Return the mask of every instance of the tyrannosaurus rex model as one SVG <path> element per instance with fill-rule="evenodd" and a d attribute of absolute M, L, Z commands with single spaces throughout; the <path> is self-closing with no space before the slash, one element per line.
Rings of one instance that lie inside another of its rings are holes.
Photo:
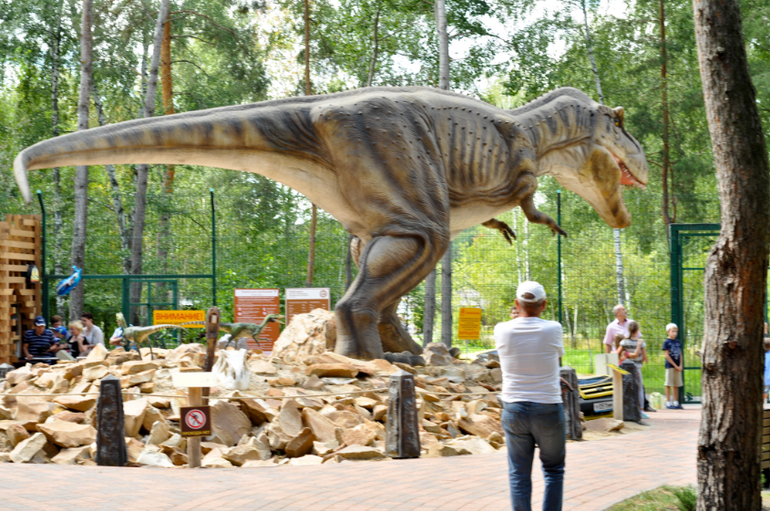
<path fill-rule="evenodd" d="M 368 88 L 335 94 L 277 100 L 129 121 L 54 138 L 25 149 L 14 161 L 15 178 L 26 201 L 32 200 L 26 171 L 57 166 L 132 163 L 204 165 L 258 173 L 296 189 L 340 221 L 355 238 L 353 242 L 360 273 L 336 306 L 337 353 L 365 359 L 382 358 L 383 351 L 422 350 L 401 327 L 395 313 L 399 299 L 426 278 L 455 236 L 465 229 L 480 223 L 500 230 L 502 223 L 489 222 L 498 214 L 520 205 L 529 221 L 546 225 L 555 232 L 562 232 L 553 219 L 537 210 L 534 201 L 538 175 L 548 174 L 589 202 L 610 227 L 628 227 L 631 219 L 622 199 L 622 185 L 646 185 L 648 171 L 642 147 L 623 127 L 623 109 L 602 106 L 577 89 L 561 88 L 515 110 L 503 110 L 462 95 L 428 88 Z"/>

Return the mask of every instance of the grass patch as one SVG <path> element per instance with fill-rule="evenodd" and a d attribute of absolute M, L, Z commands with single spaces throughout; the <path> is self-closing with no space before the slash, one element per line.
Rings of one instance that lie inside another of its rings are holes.
<path fill-rule="evenodd" d="M 691 511 L 695 510 L 696 494 L 695 489 L 691 487 L 678 487 L 662 486 L 653 490 L 642 493 L 615 505 L 608 509 L 611 511 Z"/>

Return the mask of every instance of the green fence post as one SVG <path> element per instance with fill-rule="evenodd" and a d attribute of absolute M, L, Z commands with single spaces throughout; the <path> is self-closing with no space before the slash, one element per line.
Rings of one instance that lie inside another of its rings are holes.
<path fill-rule="evenodd" d="M 41 266 L 40 270 L 41 280 L 42 314 L 44 318 L 49 318 L 49 292 L 48 277 L 46 273 L 46 226 L 47 214 L 41 190 L 37 190 L 37 194 L 41 210 Z"/>
<path fill-rule="evenodd" d="M 211 237 L 212 249 L 212 306 L 217 306 L 217 287 L 216 264 L 216 214 L 214 198 L 214 189 L 210 188 L 211 218 L 212 233 Z"/>

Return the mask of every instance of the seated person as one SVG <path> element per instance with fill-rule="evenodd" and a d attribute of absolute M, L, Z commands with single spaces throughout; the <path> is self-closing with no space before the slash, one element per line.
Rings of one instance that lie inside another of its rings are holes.
<path fill-rule="evenodd" d="M 124 339 L 123 332 L 123 328 L 119 326 L 113 333 L 108 342 L 112 346 L 122 346 L 126 350 L 133 350 L 139 352 L 139 348 L 133 341 L 129 342 L 128 340 Z"/>
<path fill-rule="evenodd" d="M 84 334 L 84 325 L 79 321 L 73 321 L 68 325 L 72 334 L 70 343 L 72 351 L 72 355 L 76 357 L 83 357 L 88 355 L 93 346 L 89 344 Z"/>
<path fill-rule="evenodd" d="M 55 315 L 50 317 L 50 328 L 54 333 L 56 337 L 56 330 L 60 327 L 64 333 L 64 338 L 59 340 L 62 342 L 69 341 L 71 335 L 63 325 L 63 321 L 60 315 Z"/>
<path fill-rule="evenodd" d="M 46 328 L 46 324 L 45 319 L 41 316 L 37 316 L 34 321 L 34 328 L 25 333 L 23 339 L 23 353 L 26 360 L 30 360 L 34 358 L 52 359 L 56 359 L 56 354 L 61 348 L 52 331 Z"/>
<path fill-rule="evenodd" d="M 68 332 L 63 326 L 59 326 L 57 327 L 53 327 L 49 330 L 51 330 L 56 340 L 60 345 L 60 350 L 56 352 L 57 358 L 61 360 L 68 360 L 72 361 L 76 359 L 71 355 L 71 347 L 67 341 Z"/>

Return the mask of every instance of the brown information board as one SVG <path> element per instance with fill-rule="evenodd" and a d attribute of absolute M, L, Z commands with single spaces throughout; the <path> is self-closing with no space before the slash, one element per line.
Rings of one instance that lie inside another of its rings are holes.
<path fill-rule="evenodd" d="M 180 415 L 181 419 L 180 424 L 182 437 L 187 437 L 210 436 L 212 432 L 210 416 L 210 407 L 206 405 L 189 407 L 180 407 Z"/>
<path fill-rule="evenodd" d="M 260 324 L 268 314 L 280 314 L 280 304 L 279 289 L 234 289 L 234 322 L 243 322 Z M 280 333 L 280 325 L 276 321 L 267 325 L 260 335 L 260 341 L 263 351 L 267 353 L 272 352 L 272 348 Z M 259 348 L 252 339 L 248 343 L 250 349 Z"/>
<path fill-rule="evenodd" d="M 286 288 L 286 310 L 287 324 L 290 322 L 294 315 L 307 313 L 318 308 L 326 310 L 330 310 L 330 288 Z"/>

